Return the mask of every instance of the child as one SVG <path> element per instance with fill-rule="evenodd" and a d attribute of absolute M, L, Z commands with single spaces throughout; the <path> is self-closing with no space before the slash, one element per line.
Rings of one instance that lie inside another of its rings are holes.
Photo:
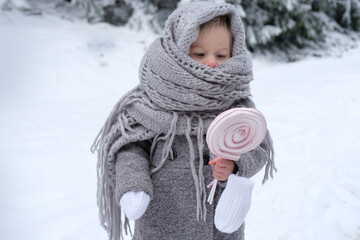
<path fill-rule="evenodd" d="M 109 232 L 109 239 L 123 239 L 123 227 L 127 235 L 129 220 L 136 220 L 133 239 L 157 240 L 162 239 L 244 239 L 244 224 L 236 231 L 230 234 L 220 232 L 214 225 L 214 216 L 216 205 L 231 173 L 250 178 L 266 164 L 264 182 L 274 169 L 272 141 L 269 132 L 259 147 L 243 155 L 235 162 L 225 159 L 218 159 L 213 169 L 209 166 L 210 154 L 205 141 L 205 134 L 210 123 L 219 113 L 234 107 L 255 107 L 250 97 L 249 83 L 253 79 L 251 60 L 245 46 L 244 29 L 238 12 L 234 6 L 226 4 L 215 4 L 207 2 L 200 2 L 187 4 L 174 11 L 167 20 L 164 31 L 164 37 L 159 38 L 149 47 L 142 60 L 140 67 L 140 84 L 118 101 L 101 130 L 92 150 L 98 150 L 98 202 L 101 224 Z M 212 181 L 214 177 L 223 182 L 218 186 L 212 206 L 205 202 L 210 191 L 204 186 Z M 126 216 L 121 217 L 121 208 Z"/>

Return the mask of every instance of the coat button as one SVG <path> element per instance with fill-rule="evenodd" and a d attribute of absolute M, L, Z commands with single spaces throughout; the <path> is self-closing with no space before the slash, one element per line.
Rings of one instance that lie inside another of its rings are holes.
<path fill-rule="evenodd" d="M 208 154 L 204 154 L 203 157 L 204 165 L 208 165 L 209 163 L 209 158 L 210 158 Z"/>
<path fill-rule="evenodd" d="M 171 150 L 173 154 L 173 157 L 171 157 L 171 153 L 170 152 L 168 156 L 167 159 L 171 161 L 175 160 L 177 156 L 177 151 L 176 153 L 175 149 L 172 148 Z"/>

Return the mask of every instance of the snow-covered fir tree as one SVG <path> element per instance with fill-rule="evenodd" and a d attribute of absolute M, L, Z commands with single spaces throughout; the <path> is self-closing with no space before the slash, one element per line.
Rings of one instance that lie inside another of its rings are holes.
<path fill-rule="evenodd" d="M 305 55 L 312 54 L 324 54 L 331 45 L 338 45 L 338 41 L 332 38 L 332 33 L 339 33 L 343 35 L 351 35 L 351 37 L 360 37 L 353 32 L 359 31 L 360 19 L 359 0 L 227 0 L 226 2 L 236 5 L 240 5 L 244 12 L 243 20 L 246 26 L 247 40 L 248 47 L 252 52 L 259 53 L 271 53 L 283 59 L 294 61 Z"/>
<path fill-rule="evenodd" d="M 241 13 L 247 34 L 247 47 L 255 54 L 266 54 L 290 61 L 294 61 L 307 55 L 324 55 L 331 49 L 348 48 L 356 44 L 360 38 L 360 0 L 209 0 L 216 2 L 225 2 L 235 5 Z M 89 22 L 108 22 L 115 25 L 127 25 L 135 29 L 152 28 L 155 32 L 160 33 L 169 14 L 180 4 L 197 0 L 77 0 L 54 0 L 57 7 L 61 6 L 67 9 L 76 8 L 83 12 Z M 0 0 L 2 7 L 11 8 L 11 6 L 35 6 L 42 2 L 50 2 L 46 0 Z"/>
<path fill-rule="evenodd" d="M 80 8 L 86 11 L 86 15 L 89 22 L 98 22 L 103 21 L 118 25 L 124 25 L 128 20 L 132 14 L 133 10 L 131 6 L 131 1 L 127 0 L 69 0 L 71 4 Z"/>
<path fill-rule="evenodd" d="M 302 57 L 310 54 L 315 55 L 324 55 L 333 46 L 345 48 L 357 44 L 351 39 L 359 39 L 360 23 L 360 0 L 226 0 L 224 1 L 236 5 L 240 5 L 244 12 L 243 19 L 246 26 L 247 40 L 248 48 L 255 53 L 272 53 L 271 55 L 290 61 L 294 61 Z M 346 44 L 341 41 L 346 40 Z"/>

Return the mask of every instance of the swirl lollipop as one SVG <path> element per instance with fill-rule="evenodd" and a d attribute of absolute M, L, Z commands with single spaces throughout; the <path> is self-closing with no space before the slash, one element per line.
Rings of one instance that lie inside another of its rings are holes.
<path fill-rule="evenodd" d="M 257 147 L 263 140 L 266 134 L 267 126 L 265 119 L 262 113 L 253 108 L 233 108 L 220 114 L 213 120 L 208 129 L 206 139 L 209 149 L 214 155 L 227 159 L 236 161 L 240 159 L 240 155 Z M 211 205 L 214 195 L 217 182 L 216 179 L 207 186 L 209 187 L 213 184 L 208 200 Z"/>

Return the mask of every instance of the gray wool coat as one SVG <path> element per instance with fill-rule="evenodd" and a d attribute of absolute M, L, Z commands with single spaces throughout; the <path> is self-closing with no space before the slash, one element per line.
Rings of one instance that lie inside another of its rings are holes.
<path fill-rule="evenodd" d="M 174 158 L 169 157 L 161 169 L 150 176 L 149 171 L 157 166 L 160 161 L 164 142 L 159 142 L 154 153 L 153 162 L 149 162 L 149 155 L 151 143 L 150 141 L 141 142 L 129 144 L 125 146 L 117 153 L 116 168 L 116 199 L 118 203 L 123 194 L 129 191 L 143 191 L 150 195 L 151 201 L 144 215 L 139 219 L 135 221 L 135 229 L 133 235 L 133 240 L 170 240 L 174 239 L 193 240 L 218 240 L 222 239 L 227 240 L 244 240 L 244 223 L 239 230 L 231 234 L 222 233 L 215 228 L 214 221 L 215 208 L 226 183 L 222 182 L 217 188 L 213 203 L 212 205 L 206 204 L 207 210 L 206 222 L 197 220 L 196 213 L 196 191 L 193 176 L 191 172 L 189 160 L 189 147 L 185 136 L 176 136 L 173 145 Z M 240 176 L 250 178 L 260 170 L 265 164 L 268 158 L 261 145 L 255 149 L 242 155 L 239 161 L 236 162 Z M 209 165 L 208 148 L 204 145 L 204 168 L 203 168 L 206 185 L 210 183 L 213 179 L 211 166 Z M 199 160 L 199 155 L 195 147 L 196 165 L 196 170 Z M 207 196 L 209 195 L 210 189 L 207 189 Z M 194 137 L 193 142 L 197 142 Z"/>

